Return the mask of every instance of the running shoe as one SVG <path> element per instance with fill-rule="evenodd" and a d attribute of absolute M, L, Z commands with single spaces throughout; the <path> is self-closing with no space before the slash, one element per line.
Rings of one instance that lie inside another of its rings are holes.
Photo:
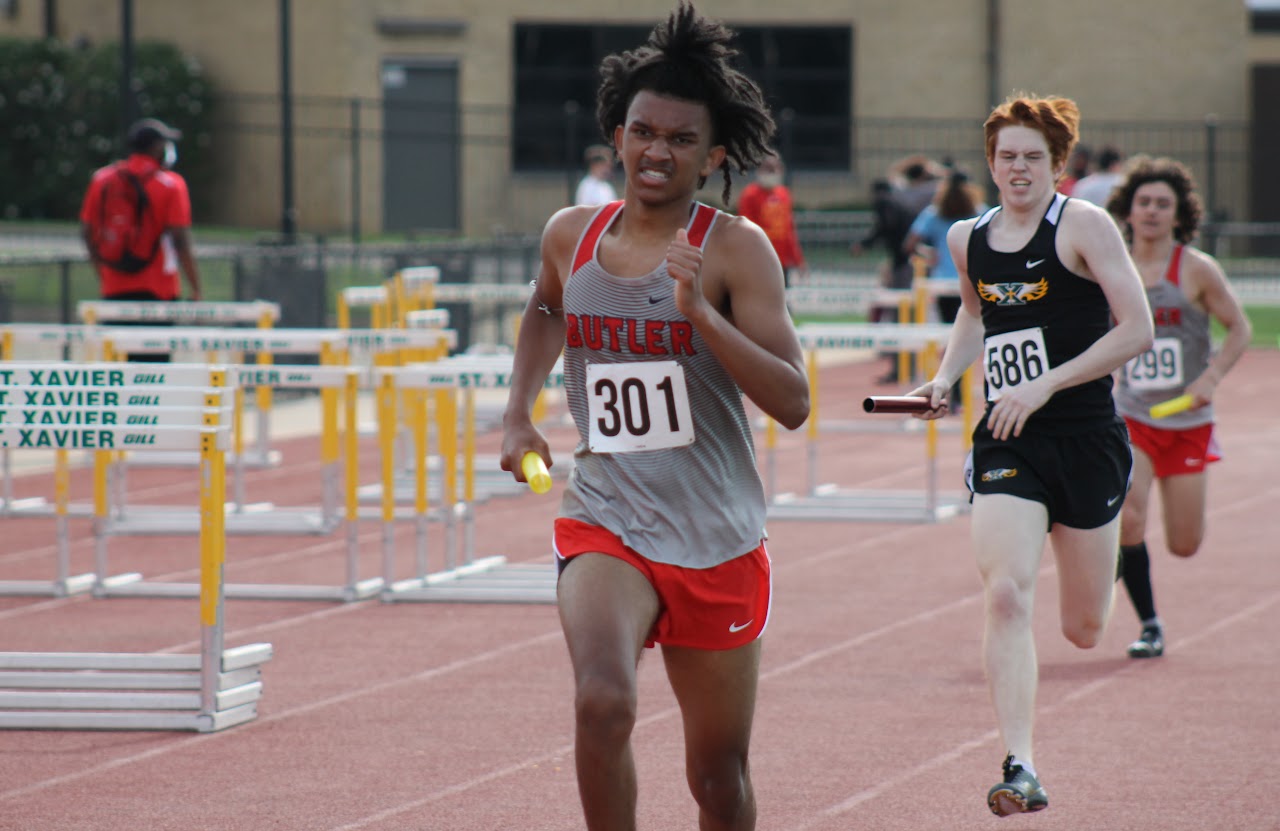
<path fill-rule="evenodd" d="M 1159 657 L 1163 654 L 1164 648 L 1163 633 L 1160 626 L 1144 626 L 1139 639 L 1129 645 L 1127 651 L 1130 658 L 1150 658 Z"/>
<path fill-rule="evenodd" d="M 1042 810 L 1048 806 L 1047 793 L 1035 777 L 1021 766 L 1013 763 L 1013 757 L 1010 753 L 1003 762 L 1004 781 L 991 788 L 988 794 L 987 801 L 991 811 L 998 816 L 1005 816 Z"/>

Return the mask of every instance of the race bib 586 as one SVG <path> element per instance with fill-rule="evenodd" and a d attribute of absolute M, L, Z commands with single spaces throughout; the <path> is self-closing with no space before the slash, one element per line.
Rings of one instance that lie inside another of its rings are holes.
<path fill-rule="evenodd" d="M 990 336 L 985 339 L 983 363 L 987 384 L 987 399 L 995 402 L 1009 390 L 1027 381 L 1031 381 L 1043 374 L 1050 368 L 1042 328 L 1036 327 Z"/>

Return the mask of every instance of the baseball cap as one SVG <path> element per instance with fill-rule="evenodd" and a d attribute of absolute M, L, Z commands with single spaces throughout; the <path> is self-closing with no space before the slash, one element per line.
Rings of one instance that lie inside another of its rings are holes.
<path fill-rule="evenodd" d="M 130 128 L 127 135 L 127 142 L 130 149 L 135 150 L 144 150 L 152 146 L 157 140 L 176 141 L 182 138 L 182 132 L 167 125 L 158 119 L 150 118 L 145 118 L 134 123 Z"/>

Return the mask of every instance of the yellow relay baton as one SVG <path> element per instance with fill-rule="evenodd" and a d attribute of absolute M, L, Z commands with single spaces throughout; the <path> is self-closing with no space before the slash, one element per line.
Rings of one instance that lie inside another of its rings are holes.
<path fill-rule="evenodd" d="M 552 488 L 552 480 L 545 464 L 539 454 L 534 451 L 528 451 L 522 458 L 521 469 L 530 487 L 535 493 L 544 494 Z"/>
<path fill-rule="evenodd" d="M 1150 416 L 1157 419 L 1183 412 L 1191 408 L 1195 400 L 1194 396 L 1190 394 L 1186 394 L 1158 403 L 1149 409 Z"/>

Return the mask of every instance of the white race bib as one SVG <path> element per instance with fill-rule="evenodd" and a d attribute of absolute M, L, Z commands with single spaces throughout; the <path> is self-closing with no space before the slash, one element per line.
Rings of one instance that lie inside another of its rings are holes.
<path fill-rule="evenodd" d="M 1033 380 L 1050 369 L 1042 328 L 1036 327 L 990 336 L 985 339 L 983 362 L 987 385 L 987 399 L 994 402 L 1003 396 L 1005 392 L 1027 381 Z"/>
<path fill-rule="evenodd" d="M 1125 367 L 1126 384 L 1135 391 L 1161 390 L 1181 387 L 1184 382 L 1184 374 L 1181 342 L 1176 338 L 1155 338 L 1152 348 L 1130 360 Z"/>
<path fill-rule="evenodd" d="M 693 443 L 695 438 L 683 367 L 673 361 L 586 365 L 589 420 L 589 447 L 594 453 L 633 452 L 683 446 Z"/>

